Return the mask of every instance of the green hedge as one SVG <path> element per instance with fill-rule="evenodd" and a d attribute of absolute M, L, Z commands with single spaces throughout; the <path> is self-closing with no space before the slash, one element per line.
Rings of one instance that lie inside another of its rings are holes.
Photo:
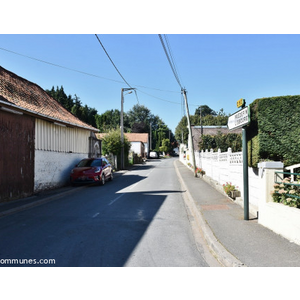
<path fill-rule="evenodd" d="M 251 118 L 251 122 L 247 129 L 248 151 L 248 162 L 249 166 L 256 167 L 258 162 L 262 160 L 269 160 L 282 161 L 285 166 L 300 163 L 300 95 L 294 96 L 285 96 L 266 98 L 257 99 L 252 103 L 250 104 Z"/>

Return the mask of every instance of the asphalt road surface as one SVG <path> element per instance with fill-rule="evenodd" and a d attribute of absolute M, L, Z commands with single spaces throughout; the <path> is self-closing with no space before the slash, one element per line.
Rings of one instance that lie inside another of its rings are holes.
<path fill-rule="evenodd" d="M 109 267 L 198 267 L 219 266 L 207 249 L 200 235 L 193 228 L 193 218 L 185 206 L 184 197 L 185 191 L 182 190 L 175 171 L 174 159 L 149 160 L 146 164 L 136 166 L 111 182 L 107 182 L 104 186 L 89 185 L 84 188 L 75 189 L 73 193 L 42 205 L 28 209 L 0 219 L 0 254 L 1 266 L 35 266 Z"/>

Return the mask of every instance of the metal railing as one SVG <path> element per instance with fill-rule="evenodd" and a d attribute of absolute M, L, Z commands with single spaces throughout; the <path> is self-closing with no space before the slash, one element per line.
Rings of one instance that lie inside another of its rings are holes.
<path fill-rule="evenodd" d="M 284 195 L 293 198 L 300 199 L 299 192 L 300 194 L 300 173 L 282 172 L 275 172 L 275 184 L 279 184 L 279 188 L 274 193 L 281 194 L 285 191 Z M 296 176 L 296 180 L 294 180 L 295 178 Z"/>

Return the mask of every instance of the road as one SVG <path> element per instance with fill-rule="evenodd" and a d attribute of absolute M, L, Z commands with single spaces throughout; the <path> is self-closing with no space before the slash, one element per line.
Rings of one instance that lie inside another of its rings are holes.
<path fill-rule="evenodd" d="M 145 165 L 137 165 L 112 182 L 108 182 L 103 186 L 88 186 L 77 189 L 73 193 L 42 205 L 31 208 L 15 214 L 0 218 L 0 254 L 1 266 L 46 266 L 123 267 L 198 267 L 219 266 L 207 249 L 200 235 L 193 228 L 193 218 L 187 209 L 184 202 L 185 192 L 181 188 L 174 166 L 174 159 L 149 160 Z"/>

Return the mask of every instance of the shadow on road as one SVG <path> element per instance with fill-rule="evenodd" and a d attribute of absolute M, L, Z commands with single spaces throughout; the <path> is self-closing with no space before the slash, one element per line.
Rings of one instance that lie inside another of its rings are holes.
<path fill-rule="evenodd" d="M 103 186 L 91 185 L 73 194 L 15 214 L 4 218 L 0 219 L 0 238 L 1 242 L 0 259 L 15 259 L 22 263 L 2 265 L 3 266 L 27 266 L 86 267 L 120 267 L 124 265 L 143 236 L 164 202 L 168 194 L 183 192 L 179 190 L 153 190 L 138 192 L 131 192 L 131 187 L 147 177 L 145 177 L 128 173 Z M 33 264 L 23 259 L 33 259 L 38 262 L 42 259 L 55 259 L 55 264 Z M 137 168 L 140 170 L 153 167 L 144 165 Z"/>

